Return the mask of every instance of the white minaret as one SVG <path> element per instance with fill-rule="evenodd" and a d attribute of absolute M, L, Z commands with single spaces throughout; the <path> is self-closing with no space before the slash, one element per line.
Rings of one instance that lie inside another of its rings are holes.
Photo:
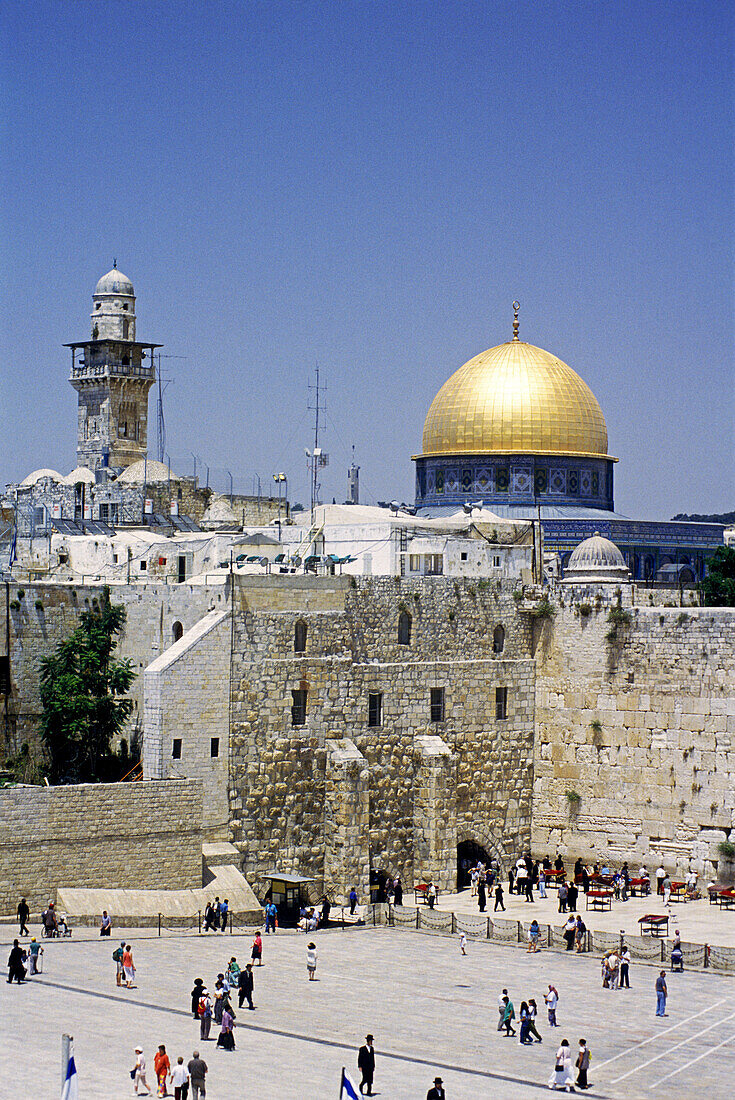
<path fill-rule="evenodd" d="M 113 269 L 99 279 L 93 295 L 93 310 L 91 315 L 92 339 L 107 340 L 135 341 L 135 292 L 131 280 L 116 268 L 116 261 Z"/>

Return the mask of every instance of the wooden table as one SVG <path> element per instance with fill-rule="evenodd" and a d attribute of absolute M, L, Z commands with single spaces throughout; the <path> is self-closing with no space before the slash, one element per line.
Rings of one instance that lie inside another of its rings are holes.
<path fill-rule="evenodd" d="M 668 929 L 669 919 L 668 915 L 646 914 L 637 920 L 641 927 L 641 935 L 649 934 L 653 937 L 661 938 L 668 935 Z"/>

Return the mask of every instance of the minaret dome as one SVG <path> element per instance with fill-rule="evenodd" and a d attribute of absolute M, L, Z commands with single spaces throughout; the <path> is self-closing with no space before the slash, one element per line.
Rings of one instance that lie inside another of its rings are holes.
<path fill-rule="evenodd" d="M 135 293 L 132 281 L 114 266 L 111 270 L 100 278 L 96 286 L 93 297 L 93 309 L 91 317 L 92 339 L 110 339 L 126 341 L 136 341 Z"/>

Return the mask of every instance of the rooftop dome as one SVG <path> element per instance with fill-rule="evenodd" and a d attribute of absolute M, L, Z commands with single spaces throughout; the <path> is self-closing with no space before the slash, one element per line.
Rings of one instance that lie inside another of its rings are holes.
<path fill-rule="evenodd" d="M 141 484 L 145 481 L 146 483 L 163 482 L 170 480 L 179 480 L 166 464 L 153 460 L 138 460 L 126 468 L 117 479 L 118 483 L 132 483 Z"/>
<path fill-rule="evenodd" d="M 631 578 L 621 551 L 612 541 L 595 532 L 593 536 L 582 541 L 574 550 L 564 571 L 564 580 L 605 582 L 603 581 L 626 581 Z"/>
<path fill-rule="evenodd" d="M 34 484 L 40 480 L 47 478 L 60 483 L 64 481 L 63 477 L 59 472 L 49 468 L 40 468 L 28 475 L 20 484 L 23 486 L 28 486 Z"/>
<path fill-rule="evenodd" d="M 64 483 L 70 485 L 75 485 L 81 483 L 94 484 L 96 479 L 94 473 L 86 467 L 78 466 L 63 478 Z"/>
<path fill-rule="evenodd" d="M 134 288 L 130 279 L 115 267 L 100 278 L 94 292 L 94 296 L 114 294 L 128 296 L 134 296 Z"/>
<path fill-rule="evenodd" d="M 453 374 L 442 387 L 432 403 L 425 421 L 423 436 L 423 455 L 492 454 L 574 455 L 607 458 L 607 429 L 602 411 L 592 391 L 573 369 L 549 352 L 515 338 L 477 355 Z"/>

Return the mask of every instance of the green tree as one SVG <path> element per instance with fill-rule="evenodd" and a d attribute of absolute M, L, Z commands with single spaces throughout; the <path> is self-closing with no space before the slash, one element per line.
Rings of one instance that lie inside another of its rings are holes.
<path fill-rule="evenodd" d="M 706 606 L 735 606 L 735 547 L 720 546 L 708 561 L 707 577 L 698 585 Z"/>
<path fill-rule="evenodd" d="M 69 638 L 59 644 L 52 656 L 42 658 L 40 692 L 42 705 L 41 734 L 49 755 L 49 779 L 55 783 L 93 782 L 120 778 L 119 758 L 112 750 L 113 739 L 120 734 L 133 708 L 132 700 L 125 697 L 135 677 L 129 661 L 115 657 L 119 634 L 125 623 L 126 613 L 124 607 L 111 604 L 109 589 L 105 586 L 99 608 L 81 613 L 79 626 Z"/>

